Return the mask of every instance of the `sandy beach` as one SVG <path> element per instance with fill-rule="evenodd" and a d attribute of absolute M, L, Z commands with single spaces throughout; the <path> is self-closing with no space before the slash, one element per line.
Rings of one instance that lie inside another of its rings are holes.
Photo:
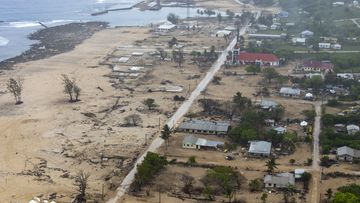
<path fill-rule="evenodd" d="M 113 106 L 119 97 L 119 104 L 125 111 L 141 105 L 142 98 L 135 98 L 127 92 L 115 91 L 109 82 L 109 77 L 103 77 L 111 71 L 107 66 L 98 66 L 99 60 L 119 45 L 127 44 L 147 36 L 148 28 L 129 28 L 107 29 L 97 33 L 72 51 L 49 58 L 15 65 L 14 70 L 4 71 L 0 77 L 0 92 L 6 92 L 5 82 L 10 76 L 22 76 L 24 80 L 23 105 L 15 105 L 11 94 L 0 94 L 0 128 L 1 138 L 0 157 L 1 185 L 0 196 L 4 202 L 25 202 L 38 195 L 56 192 L 60 198 L 62 194 L 68 195 L 75 192 L 72 177 L 80 170 L 84 170 L 90 173 L 90 193 L 100 193 L 106 177 L 113 176 L 116 164 L 118 170 L 126 168 L 126 164 L 131 165 L 133 157 L 143 146 L 145 133 L 149 135 L 156 132 L 157 128 L 122 128 L 118 127 L 124 116 L 117 111 L 97 114 L 103 110 Z M 79 85 L 83 91 L 81 101 L 76 103 L 68 103 L 68 99 L 63 92 L 61 74 L 67 74 L 71 77 L 76 77 Z M 165 120 L 160 114 L 155 120 L 145 118 L 150 115 L 143 114 L 144 126 L 157 125 L 160 119 Z M 106 154 L 115 154 L 119 157 L 113 157 L 106 163 L 98 165 L 101 153 Z M 83 115 L 88 112 L 96 113 L 98 117 L 90 118 Z M 117 171 L 119 179 L 126 171 Z M 69 201 L 69 197 L 65 197 L 64 201 Z M 105 167 L 109 164 L 113 167 Z M 157 102 L 161 104 L 160 98 Z"/>

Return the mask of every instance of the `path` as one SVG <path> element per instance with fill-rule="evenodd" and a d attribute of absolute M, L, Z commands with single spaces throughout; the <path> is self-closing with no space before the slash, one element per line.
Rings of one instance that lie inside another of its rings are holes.
<path fill-rule="evenodd" d="M 207 86 L 216 74 L 220 69 L 226 59 L 227 53 L 233 48 L 236 43 L 236 37 L 230 43 L 228 47 L 222 52 L 218 59 L 207 73 L 203 79 L 198 85 L 196 89 L 194 90 L 190 96 L 179 108 L 176 112 L 170 119 L 166 124 L 172 129 L 182 118 L 188 111 L 196 99 Z M 116 196 L 106 202 L 109 203 L 115 203 L 119 201 L 122 196 L 126 193 L 134 179 L 135 175 L 137 172 L 137 165 L 142 163 L 144 158 L 148 152 L 154 152 L 163 144 L 164 140 L 157 136 L 150 145 L 148 149 L 140 156 L 134 165 L 132 169 L 125 178 L 119 187 L 118 187 Z M 248 27 L 248 25 L 243 27 L 240 31 L 240 35 L 243 35 Z"/>
<path fill-rule="evenodd" d="M 360 28 L 360 25 L 357 20 L 359 19 L 351 19 L 352 22 L 359 28 Z"/>

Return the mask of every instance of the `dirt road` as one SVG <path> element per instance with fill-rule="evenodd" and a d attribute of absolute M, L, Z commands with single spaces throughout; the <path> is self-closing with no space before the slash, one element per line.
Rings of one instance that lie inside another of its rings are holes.
<path fill-rule="evenodd" d="M 321 102 L 315 102 L 314 105 L 316 113 L 315 122 L 314 121 L 313 140 L 313 151 L 312 180 L 312 184 L 311 203 L 318 203 L 319 201 L 319 192 L 318 190 L 320 183 L 321 176 L 320 171 L 320 164 L 319 166 L 320 160 L 319 138 L 321 125 L 320 123 L 321 119 Z"/>

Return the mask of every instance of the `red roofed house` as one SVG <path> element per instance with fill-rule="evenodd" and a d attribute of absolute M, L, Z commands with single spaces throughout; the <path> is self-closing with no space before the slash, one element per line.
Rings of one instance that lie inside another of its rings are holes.
<path fill-rule="evenodd" d="M 279 60 L 276 56 L 272 54 L 260 53 L 252 53 L 240 52 L 238 59 L 238 63 L 241 64 L 245 65 L 246 64 L 257 64 L 261 66 L 279 66 Z"/>
<path fill-rule="evenodd" d="M 298 70 L 296 71 L 307 72 L 315 72 L 328 73 L 333 71 L 334 67 L 334 65 L 329 61 L 321 61 L 313 60 L 309 60 L 304 62 L 296 68 Z"/>

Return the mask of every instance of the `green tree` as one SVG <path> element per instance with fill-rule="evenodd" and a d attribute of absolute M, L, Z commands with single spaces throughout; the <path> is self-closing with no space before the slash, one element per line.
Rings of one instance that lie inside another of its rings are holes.
<path fill-rule="evenodd" d="M 266 68 L 262 71 L 264 79 L 265 79 L 270 83 L 275 79 L 280 76 L 279 75 L 279 73 L 273 68 L 269 67 L 267 68 Z"/>
<path fill-rule="evenodd" d="M 178 48 L 177 50 L 173 50 L 172 54 L 174 62 L 178 64 L 179 67 L 182 67 L 180 66 L 184 63 L 185 59 L 184 56 L 184 52 L 182 48 Z"/>
<path fill-rule="evenodd" d="M 166 149 L 167 149 L 169 140 L 171 134 L 171 130 L 167 124 L 165 125 L 164 126 L 161 132 L 161 136 L 160 136 L 165 142 Z"/>
<path fill-rule="evenodd" d="M 229 20 L 232 20 L 234 18 L 235 14 L 235 13 L 229 10 L 226 10 L 226 15 L 227 15 Z"/>
<path fill-rule="evenodd" d="M 296 161 L 295 159 L 290 159 L 289 162 L 291 165 L 294 165 Z"/>
<path fill-rule="evenodd" d="M 263 184 L 261 180 L 257 179 L 254 179 L 250 181 L 248 185 L 251 192 L 260 191 L 262 190 L 262 184 Z"/>
<path fill-rule="evenodd" d="M 313 88 L 315 93 L 319 93 L 320 87 L 321 89 L 324 83 L 323 80 L 321 76 L 314 76 L 310 78 L 307 78 L 305 81 L 305 86 L 309 88 Z"/>
<path fill-rule="evenodd" d="M 245 72 L 252 73 L 254 74 L 252 75 L 256 75 L 256 74 L 261 72 L 261 70 L 260 66 L 254 65 L 250 65 L 246 66 L 245 70 L 247 71 Z"/>
<path fill-rule="evenodd" d="M 342 192 L 337 192 L 335 195 L 333 200 L 332 203 L 358 203 L 360 200 L 355 194 L 347 192 L 346 193 Z"/>
<path fill-rule="evenodd" d="M 157 106 L 157 104 L 156 104 L 154 99 L 150 98 L 146 99 L 143 101 L 143 104 L 147 106 L 149 110 L 151 110 Z"/>
<path fill-rule="evenodd" d="M 187 165 L 192 166 L 195 164 L 196 164 L 196 157 L 195 156 L 191 156 L 187 159 L 189 160 L 186 162 Z"/>
<path fill-rule="evenodd" d="M 218 24 L 220 27 L 221 20 L 222 22 L 222 17 L 221 13 L 218 13 L 217 16 Z"/>
<path fill-rule="evenodd" d="M 213 201 L 214 199 L 214 191 L 212 187 L 208 184 L 205 184 L 205 186 L 202 192 L 206 199 L 210 201 Z"/>
<path fill-rule="evenodd" d="M 301 177 L 301 179 L 303 182 L 304 190 L 306 190 L 306 192 L 309 188 L 309 184 L 312 177 L 311 173 L 307 172 L 304 172 Z"/>
<path fill-rule="evenodd" d="M 167 19 L 168 21 L 174 24 L 178 24 L 179 22 L 180 17 L 177 15 L 173 13 L 169 13 L 171 14 L 168 14 Z"/>
<path fill-rule="evenodd" d="M 138 191 L 145 185 L 151 181 L 155 174 L 165 167 L 167 163 L 166 157 L 161 156 L 158 154 L 150 152 L 148 152 L 145 157 L 142 163 L 141 164 L 137 166 L 137 174 L 136 172 L 134 181 L 131 186 L 134 191 Z"/>
<path fill-rule="evenodd" d="M 238 112 L 242 112 L 246 109 L 250 108 L 251 106 L 251 100 L 246 97 L 243 97 L 241 93 L 239 92 L 237 92 L 233 97 L 233 102 L 235 105 L 236 111 Z"/>
<path fill-rule="evenodd" d="M 226 195 L 230 203 L 235 191 L 235 190 L 240 188 L 241 184 L 244 180 L 244 177 L 237 171 L 229 167 L 222 166 L 218 166 L 214 168 L 209 170 L 206 175 L 202 180 L 205 186 L 206 185 L 212 184 L 212 185 L 216 186 L 221 193 Z"/>
<path fill-rule="evenodd" d="M 267 170 L 269 174 L 272 174 L 279 164 L 276 163 L 276 159 L 272 157 L 273 158 L 271 158 L 266 162 L 265 166 L 267 166 Z"/>
<path fill-rule="evenodd" d="M 268 194 L 267 193 L 263 193 L 261 197 L 262 203 L 266 203 L 268 196 Z"/>

